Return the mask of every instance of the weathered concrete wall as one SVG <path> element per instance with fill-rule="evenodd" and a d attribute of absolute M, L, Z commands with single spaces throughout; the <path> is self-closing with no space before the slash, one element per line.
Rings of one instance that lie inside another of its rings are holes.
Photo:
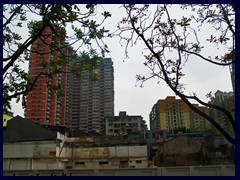
<path fill-rule="evenodd" d="M 158 148 L 156 155 L 153 159 L 154 161 L 154 165 L 157 166 L 161 167 L 174 166 L 185 166 L 208 165 L 225 165 L 234 164 L 234 149 L 222 148 L 210 147 L 206 147 L 200 142 L 190 139 L 192 138 L 184 137 L 178 137 L 174 139 L 165 143 Z"/>
<path fill-rule="evenodd" d="M 48 169 L 61 169 L 65 168 L 65 164 L 61 162 L 60 162 L 56 159 L 35 159 L 27 158 L 25 159 L 4 159 L 3 162 L 3 170 L 31 170 Z"/>
<path fill-rule="evenodd" d="M 4 143 L 3 148 L 3 169 L 6 170 L 21 170 L 42 169 L 56 169 L 65 168 L 64 163 L 60 162 L 56 157 L 56 141 L 26 141 L 26 142 Z"/>
<path fill-rule="evenodd" d="M 204 147 L 202 143 L 191 139 L 191 138 L 180 136 L 165 143 L 159 147 L 156 154 L 154 158 L 154 165 L 162 167 L 171 166 L 187 166 L 191 165 L 192 166 L 199 165 L 203 165 L 204 163 Z"/>
<path fill-rule="evenodd" d="M 78 168 L 85 169 L 94 168 L 98 169 L 111 168 L 124 168 L 133 167 L 144 168 L 148 167 L 147 158 L 147 146 L 145 145 L 134 146 L 130 146 L 124 145 L 126 146 L 121 146 L 99 147 L 67 147 L 63 148 L 63 150 L 60 156 L 62 158 L 66 158 L 73 161 L 71 165 L 71 162 L 69 163 L 71 168 Z"/>
<path fill-rule="evenodd" d="M 202 151 L 203 144 L 197 141 L 190 139 L 191 138 L 181 136 L 166 143 L 160 147 L 161 151 L 163 151 L 164 154 L 184 154 L 197 153 L 201 151 Z"/>
<path fill-rule="evenodd" d="M 12 175 L 21 176 L 64 176 L 62 175 L 69 176 L 235 176 L 235 165 L 218 165 L 216 166 L 193 166 L 171 167 L 164 167 L 152 168 L 118 169 L 75 169 L 43 170 L 4 170 L 3 172 L 3 176 L 14 176 Z"/>
<path fill-rule="evenodd" d="M 68 168 L 79 169 L 90 169 L 95 168 L 95 169 L 118 168 L 127 168 L 131 167 L 136 168 L 144 168 L 148 167 L 147 158 L 147 145 L 140 145 L 130 146 L 126 145 L 118 146 L 96 147 L 84 147 L 78 146 L 76 147 L 71 145 L 65 146 L 59 146 L 62 148 L 57 147 L 55 141 L 33 141 L 31 142 L 24 142 L 8 143 L 4 143 L 3 148 L 4 152 L 3 157 L 3 170 L 11 170 L 54 169 Z M 56 156 L 56 150 L 58 151 Z"/>
<path fill-rule="evenodd" d="M 75 156 L 74 157 L 78 159 L 81 158 L 81 159 L 96 158 L 107 158 L 111 157 L 111 155 L 109 147 L 85 147 L 81 148 L 76 148 L 74 149 L 75 153 Z M 65 157 L 68 157 L 68 154 L 66 154 Z"/>
<path fill-rule="evenodd" d="M 138 146 L 130 146 L 124 145 L 126 146 L 120 146 L 100 147 L 65 147 L 62 152 L 60 156 L 60 157 L 69 158 L 73 158 L 72 156 L 77 159 L 87 159 L 96 158 L 100 159 L 102 158 L 121 157 L 147 157 L 147 147 L 146 145 Z"/>
<path fill-rule="evenodd" d="M 12 160 L 8 159 L 9 160 L 3 160 L 3 167 L 4 165 L 3 169 L 6 170 L 27 170 L 31 169 L 31 160 L 29 159 L 16 159 Z"/>
<path fill-rule="evenodd" d="M 48 157 L 50 156 L 55 157 L 56 153 L 56 142 L 54 141 L 32 141 L 30 142 L 24 142 L 8 143 L 4 143 L 3 148 L 3 157 L 6 158 L 33 158 L 33 157 L 37 158 L 44 157 Z"/>

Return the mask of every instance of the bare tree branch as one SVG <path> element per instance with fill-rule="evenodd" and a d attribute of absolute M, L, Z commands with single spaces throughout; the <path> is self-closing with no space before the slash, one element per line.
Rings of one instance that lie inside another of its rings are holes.
<path fill-rule="evenodd" d="M 224 66 L 232 63 L 233 62 L 225 63 L 219 63 L 206 58 L 197 53 L 188 51 L 184 48 L 180 48 L 180 44 L 178 35 L 175 32 L 170 16 L 166 7 L 166 5 L 164 5 L 165 10 L 167 14 L 168 19 L 168 23 L 170 26 L 171 34 L 166 27 L 166 32 L 165 36 L 169 36 L 173 35 L 176 40 L 176 46 L 171 46 L 178 51 L 178 59 L 174 62 L 170 60 L 165 62 L 162 58 L 163 54 L 159 54 L 152 41 L 149 41 L 143 32 L 144 32 L 144 26 L 142 26 L 142 32 L 138 31 L 137 24 L 135 17 L 132 13 L 135 9 L 141 11 L 141 9 L 134 8 L 126 5 L 125 8 L 126 9 L 130 25 L 131 25 L 130 32 L 134 31 L 138 38 L 139 36 L 152 55 L 148 58 L 150 63 L 155 63 L 159 65 L 159 71 L 161 72 L 161 76 L 154 72 L 152 67 L 150 67 L 153 73 L 148 77 L 142 76 L 137 76 L 138 80 L 142 81 L 142 83 L 151 78 L 157 76 L 163 79 L 173 92 L 183 100 L 193 111 L 201 116 L 210 122 L 227 140 L 233 144 L 235 144 L 235 139 L 231 137 L 229 133 L 218 124 L 213 118 L 196 107 L 191 103 L 190 103 L 189 99 L 193 99 L 199 102 L 199 103 L 208 107 L 216 109 L 222 112 L 227 116 L 230 121 L 233 128 L 235 131 L 235 122 L 233 117 L 230 112 L 223 108 L 219 106 L 205 103 L 196 97 L 194 96 L 186 96 L 182 91 L 181 93 L 181 88 L 177 88 L 178 86 L 182 86 L 178 81 L 180 77 L 181 51 L 201 57 L 202 59 L 215 64 Z M 176 73 L 176 80 L 175 83 L 171 77 L 170 78 L 171 73 Z M 167 69 L 171 67 L 176 67 L 176 71 L 170 72 Z M 125 30 L 130 28 L 124 27 L 119 30 Z M 131 32 L 131 38 L 134 36 Z M 127 42 L 126 46 L 130 43 Z M 156 62 L 153 61 L 155 58 Z M 139 22 L 140 24 L 144 22 Z M 163 46 L 163 51 L 165 46 Z"/>
<path fill-rule="evenodd" d="M 22 8 L 23 4 L 20 4 L 15 10 L 12 14 L 3 25 L 3 30 L 6 26 L 7 24 L 8 26 L 9 22 L 10 24 L 14 16 L 16 16 L 20 9 Z"/>

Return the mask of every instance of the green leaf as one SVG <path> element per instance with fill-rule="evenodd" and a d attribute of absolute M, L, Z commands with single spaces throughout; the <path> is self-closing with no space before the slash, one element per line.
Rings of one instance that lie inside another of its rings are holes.
<path fill-rule="evenodd" d="M 75 30 L 76 36 L 78 39 L 82 39 L 83 37 L 83 31 L 82 33 L 81 29 L 77 29 L 77 27 Z"/>
<path fill-rule="evenodd" d="M 95 6 L 92 4 L 87 4 L 86 7 L 88 9 L 92 8 L 93 7 Z"/>
<path fill-rule="evenodd" d="M 17 25 L 18 27 L 22 27 L 22 23 L 20 22 L 18 22 Z"/>
<path fill-rule="evenodd" d="M 105 12 L 101 14 L 105 17 L 103 18 L 111 17 L 111 14 L 109 12 L 105 11 L 103 11 Z"/>

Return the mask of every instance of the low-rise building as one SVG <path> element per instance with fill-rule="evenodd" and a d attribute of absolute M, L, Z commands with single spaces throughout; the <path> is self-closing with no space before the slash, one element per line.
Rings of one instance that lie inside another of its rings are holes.
<path fill-rule="evenodd" d="M 4 129 L 3 136 L 4 143 L 3 144 L 3 170 L 28 170 L 51 169 L 94 169 L 117 168 L 144 168 L 148 167 L 147 146 L 146 142 L 142 139 L 133 141 L 127 139 L 126 136 L 100 136 L 68 137 L 62 133 L 56 132 L 56 130 L 52 131 L 44 127 L 20 117 L 21 116 L 17 116 L 9 123 L 7 128 Z"/>
<path fill-rule="evenodd" d="M 119 116 L 109 116 L 105 118 L 105 129 L 106 135 L 113 135 L 122 134 L 126 134 L 130 132 L 138 132 L 146 130 L 147 128 L 146 122 L 144 121 L 142 116 L 138 115 L 126 115 L 128 114 L 124 111 L 120 111 L 119 114 Z"/>
<path fill-rule="evenodd" d="M 180 166 L 199 165 L 203 165 L 204 163 L 204 147 L 203 143 L 193 140 L 191 138 L 183 136 L 179 136 L 162 144 L 158 147 L 156 155 L 154 158 L 154 164 L 157 166 L 163 166 L 161 167 L 168 166 Z"/>
<path fill-rule="evenodd" d="M 120 137 L 116 138 L 106 136 L 104 137 L 74 138 L 67 138 L 64 142 L 63 147 L 58 156 L 66 163 L 66 168 L 75 169 L 96 169 L 117 168 L 144 168 L 148 167 L 147 158 L 147 146 L 145 142 L 141 142 L 131 143 Z"/>
<path fill-rule="evenodd" d="M 205 165 L 234 164 L 234 149 L 225 147 L 215 147 L 209 144 L 205 141 L 196 140 L 191 137 L 185 136 L 177 136 L 168 141 L 164 142 L 157 148 L 156 155 L 153 157 L 154 165 L 159 167 L 176 166 L 192 166 Z"/>

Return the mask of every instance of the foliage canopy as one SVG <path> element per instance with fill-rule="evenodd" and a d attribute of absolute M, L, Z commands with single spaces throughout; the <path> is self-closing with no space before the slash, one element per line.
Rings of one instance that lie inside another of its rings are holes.
<path fill-rule="evenodd" d="M 108 12 L 102 13 L 102 19 L 100 23 L 93 19 L 96 15 L 95 11 L 96 5 L 94 4 L 81 5 L 71 4 L 3 4 L 3 60 L 3 105 L 4 111 L 8 111 L 11 107 L 10 102 L 13 98 L 17 98 L 17 102 L 19 101 L 21 96 L 22 96 L 24 104 L 27 93 L 31 91 L 40 76 L 46 76 L 50 77 L 54 74 L 59 73 L 78 73 L 84 70 L 93 70 L 97 65 L 97 52 L 93 47 L 93 43 L 97 44 L 102 53 L 108 52 L 108 47 L 103 41 L 104 37 L 108 36 L 108 31 L 103 26 L 104 21 L 112 15 Z M 31 79 L 28 73 L 23 67 L 31 60 L 31 54 L 38 54 L 42 56 L 48 54 L 56 54 L 57 51 L 57 61 L 52 61 L 49 63 L 43 61 L 41 65 L 44 69 L 48 69 L 50 70 L 41 72 L 33 79 Z M 83 66 L 77 67 L 72 63 L 70 61 L 81 59 Z M 24 34 L 20 35 L 21 28 L 26 27 L 26 25 L 29 31 Z M 70 27 L 74 33 L 68 37 L 66 30 L 65 29 Z M 68 66 L 68 72 L 63 72 L 61 68 L 65 65 Z M 41 49 L 49 47 L 49 53 Z M 49 27 L 52 32 L 47 34 L 46 32 Z M 41 43 L 33 45 L 38 39 Z M 83 48 L 88 49 L 88 52 L 83 52 Z M 53 88 L 60 90 L 59 85 Z M 73 49 L 74 44 L 77 48 Z M 67 49 L 68 53 L 64 53 Z M 79 55 L 78 51 L 82 51 Z M 51 38 L 50 42 L 47 40 Z"/>

